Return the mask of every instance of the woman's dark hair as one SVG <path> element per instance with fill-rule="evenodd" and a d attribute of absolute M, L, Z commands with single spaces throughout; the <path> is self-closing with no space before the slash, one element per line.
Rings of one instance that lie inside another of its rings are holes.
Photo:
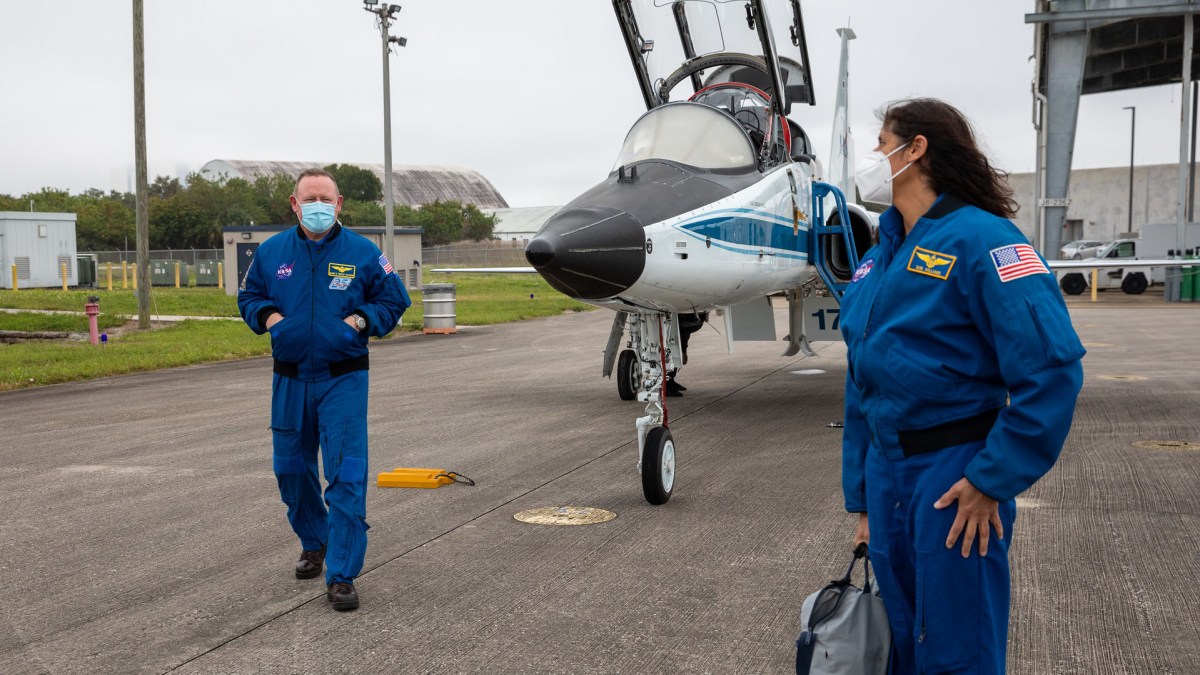
<path fill-rule="evenodd" d="M 992 166 L 977 145 L 970 123 L 960 111 L 945 102 L 930 97 L 891 102 L 877 114 L 884 128 L 904 142 L 910 142 L 917 134 L 927 138 L 928 147 L 926 153 L 917 163 L 931 182 L 932 189 L 939 194 L 949 193 L 976 207 L 1005 218 L 1013 218 L 1019 207 L 1006 181 L 1007 173 Z"/>

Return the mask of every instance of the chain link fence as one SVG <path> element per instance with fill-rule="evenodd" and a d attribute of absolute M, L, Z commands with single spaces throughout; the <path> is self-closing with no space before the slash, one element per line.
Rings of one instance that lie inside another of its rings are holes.
<path fill-rule="evenodd" d="M 149 260 L 174 260 L 184 262 L 193 266 L 199 261 L 224 261 L 224 249 L 162 249 L 162 250 L 149 250 Z M 81 251 L 77 253 L 95 255 L 98 263 L 102 265 L 109 262 L 119 264 L 124 261 L 131 264 L 137 261 L 137 250 L 95 251 Z"/>
<path fill-rule="evenodd" d="M 422 265 L 426 267 L 459 266 L 472 267 L 494 267 L 529 266 L 523 252 L 528 241 L 523 240 L 502 241 L 474 244 L 457 244 L 445 246 L 422 248 Z M 224 249 L 161 249 L 149 251 L 149 259 L 157 261 L 180 261 L 194 267 L 198 261 L 224 261 Z M 106 263 L 120 264 L 121 262 L 134 263 L 137 258 L 136 250 L 116 250 L 112 251 L 78 251 L 95 256 L 101 267 Z"/>
<path fill-rule="evenodd" d="M 434 267 L 522 267 L 530 265 L 524 255 L 525 245 L 529 242 L 521 240 L 474 244 L 458 244 L 445 246 L 422 248 L 422 265 L 427 268 Z"/>

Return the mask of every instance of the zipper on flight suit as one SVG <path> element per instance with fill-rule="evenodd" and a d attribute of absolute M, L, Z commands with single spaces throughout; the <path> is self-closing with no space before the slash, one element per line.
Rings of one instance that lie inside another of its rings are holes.
<path fill-rule="evenodd" d="M 903 259 L 903 256 L 895 255 L 902 252 L 908 245 L 912 239 L 912 234 L 922 222 L 920 218 L 911 230 L 907 233 L 903 241 L 892 256 L 888 264 L 888 269 L 884 272 L 885 276 L 892 269 L 892 265 L 898 260 Z M 882 283 L 873 298 L 868 314 L 868 317 L 862 334 L 865 341 L 870 329 L 874 311 L 880 295 L 884 290 Z"/>
<path fill-rule="evenodd" d="M 314 321 L 316 308 L 315 309 L 316 287 L 316 262 L 313 256 L 313 243 L 305 237 L 305 247 L 310 259 L 310 305 L 309 328 L 310 335 L 309 340 L 309 361 L 310 373 L 315 376 L 315 359 L 314 355 L 315 335 Z M 318 248 L 319 253 L 319 244 L 317 244 Z"/>

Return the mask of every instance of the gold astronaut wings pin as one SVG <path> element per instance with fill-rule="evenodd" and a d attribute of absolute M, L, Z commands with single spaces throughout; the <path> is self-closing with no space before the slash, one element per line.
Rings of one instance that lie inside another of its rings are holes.
<path fill-rule="evenodd" d="M 356 266 L 354 265 L 337 263 L 329 263 L 328 274 L 330 277 L 343 278 L 355 278 Z"/>
<path fill-rule="evenodd" d="M 950 255 L 916 247 L 908 263 L 907 270 L 942 280 L 947 280 L 956 261 L 956 256 Z"/>

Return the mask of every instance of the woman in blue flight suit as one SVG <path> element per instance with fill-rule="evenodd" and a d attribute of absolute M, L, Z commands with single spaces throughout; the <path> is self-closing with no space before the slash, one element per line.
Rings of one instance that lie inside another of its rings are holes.
<path fill-rule="evenodd" d="M 842 481 L 847 511 L 860 514 L 853 544 L 867 542 L 893 633 L 892 673 L 1004 673 L 1010 586 L 1008 556 L 1015 516 L 1015 499 L 1053 466 L 1068 432 L 1082 377 L 1083 352 L 1052 274 L 1025 237 L 1008 219 L 1017 209 L 1010 190 L 977 147 L 969 123 L 958 110 L 938 100 L 918 99 L 895 103 L 883 110 L 878 148 L 860 163 L 855 177 L 863 200 L 892 204 L 880 217 L 879 243 L 864 255 L 842 302 L 842 329 L 848 350 Z"/>

